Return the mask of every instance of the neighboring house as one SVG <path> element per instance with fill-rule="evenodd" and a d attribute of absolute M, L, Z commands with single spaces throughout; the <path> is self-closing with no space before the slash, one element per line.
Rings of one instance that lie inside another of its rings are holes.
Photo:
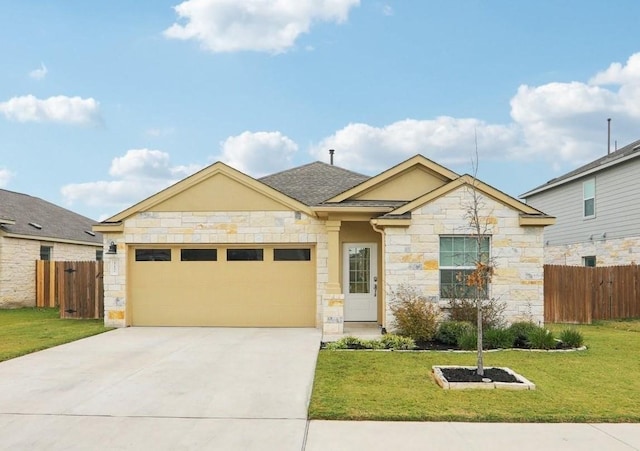
<path fill-rule="evenodd" d="M 474 179 L 468 175 L 459 175 L 419 155 L 370 178 L 326 163 L 316 162 L 257 179 L 218 162 L 93 227 L 104 234 L 106 246 L 114 250 L 105 254 L 105 324 L 119 327 L 131 325 L 320 327 L 328 334 L 342 333 L 343 321 L 366 321 L 393 329 L 393 319 L 389 307 L 394 290 L 408 283 L 433 301 L 440 300 L 440 293 L 455 283 L 457 273 L 470 268 L 457 264 L 476 255 L 466 214 Z M 480 214 L 487 218 L 490 228 L 490 250 L 498 266 L 489 294 L 506 302 L 508 319 L 527 317 L 543 321 L 543 229 L 553 218 L 481 182 L 474 182 L 483 204 Z"/>
<path fill-rule="evenodd" d="M 102 234 L 91 231 L 95 221 L 38 198 L 16 192 L 0 189 L 0 308 L 31 307 L 35 306 L 36 300 L 35 260 L 95 260 L 102 257 Z"/>
<path fill-rule="evenodd" d="M 554 179 L 521 195 L 529 205 L 557 217 L 557 223 L 545 229 L 545 264 L 594 266 L 638 263 L 640 255 L 640 139 L 577 169 Z"/>

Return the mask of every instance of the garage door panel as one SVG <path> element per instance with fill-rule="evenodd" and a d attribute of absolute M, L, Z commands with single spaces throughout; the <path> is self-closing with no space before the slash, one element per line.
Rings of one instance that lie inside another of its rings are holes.
<path fill-rule="evenodd" d="M 130 267 L 130 293 L 132 325 L 267 327 L 314 327 L 316 312 L 316 282 L 314 249 L 309 261 L 273 261 L 273 247 L 264 247 L 264 261 L 226 261 L 226 248 L 217 247 L 218 261 L 180 261 L 180 247 L 174 246 L 172 250 L 172 261 L 137 261 L 132 257 Z M 301 247 L 309 248 L 308 244 Z"/>

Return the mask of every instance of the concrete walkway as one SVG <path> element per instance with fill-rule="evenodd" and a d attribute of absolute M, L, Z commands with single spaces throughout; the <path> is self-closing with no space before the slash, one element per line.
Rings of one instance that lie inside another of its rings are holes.
<path fill-rule="evenodd" d="M 363 450 L 489 450 L 640 450 L 640 424 L 507 424 L 307 421 L 306 417 L 321 332 L 310 329 L 129 328 L 118 330 L 0 363 L 0 450 L 272 450 L 276 451 Z"/>

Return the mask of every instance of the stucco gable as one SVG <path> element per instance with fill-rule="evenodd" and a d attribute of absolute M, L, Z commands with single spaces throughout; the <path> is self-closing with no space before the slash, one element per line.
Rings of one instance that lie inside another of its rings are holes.
<path fill-rule="evenodd" d="M 326 203 L 337 203 L 349 200 L 376 200 L 409 201 L 457 178 L 459 175 L 421 155 L 417 155 L 405 161 L 326 201 Z"/>
<path fill-rule="evenodd" d="M 287 210 L 302 211 L 308 214 L 313 215 L 309 207 L 296 200 L 289 197 L 241 172 L 230 167 L 220 162 L 218 162 L 194 174 L 104 221 L 105 224 L 117 223 L 137 213 L 145 211 L 266 211 Z"/>

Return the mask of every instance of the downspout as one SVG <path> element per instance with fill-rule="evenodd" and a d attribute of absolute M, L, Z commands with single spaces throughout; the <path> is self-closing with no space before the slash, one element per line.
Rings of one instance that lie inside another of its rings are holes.
<path fill-rule="evenodd" d="M 381 275 L 378 287 L 379 293 L 381 297 L 382 311 L 381 326 L 383 331 L 385 331 L 387 326 L 386 321 L 386 314 L 387 310 L 386 301 L 386 289 L 385 285 L 386 275 L 386 267 L 385 236 L 384 229 L 379 229 L 376 225 L 377 222 L 376 219 L 371 219 L 370 223 L 374 231 L 381 234 L 381 250 L 380 250 L 382 258 L 381 259 Z"/>

